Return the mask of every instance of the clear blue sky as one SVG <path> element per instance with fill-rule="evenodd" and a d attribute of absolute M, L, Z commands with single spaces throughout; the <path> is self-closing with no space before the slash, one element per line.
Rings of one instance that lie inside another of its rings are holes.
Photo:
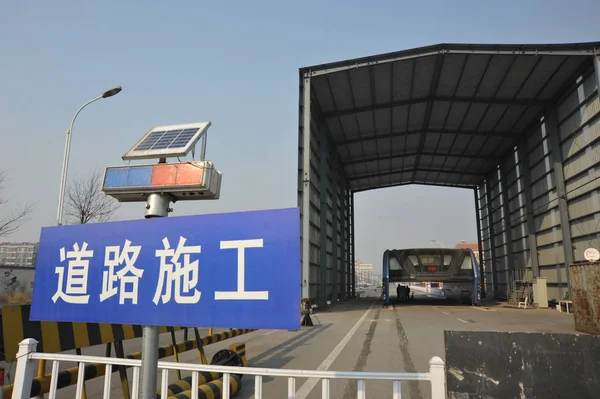
<path fill-rule="evenodd" d="M 175 215 L 221 212 L 296 206 L 297 131 L 298 111 L 298 67 L 445 42 L 480 43 L 538 43 L 595 41 L 600 39 L 597 17 L 600 9 L 599 1 L 424 1 L 412 2 L 390 1 L 276 1 L 239 1 L 221 2 L 148 0 L 139 2 L 103 1 L 4 2 L 0 12 L 1 89 L 0 102 L 0 169 L 7 171 L 10 202 L 2 211 L 28 199 L 38 202 L 34 218 L 8 240 L 38 240 L 41 226 L 54 224 L 65 130 L 78 106 L 116 84 L 124 87 L 118 96 L 92 104 L 79 115 L 74 130 L 70 168 L 70 177 L 110 165 L 121 165 L 121 155 L 145 132 L 154 125 L 211 120 L 213 125 L 209 131 L 207 156 L 224 173 L 221 201 L 175 204 Z M 428 246 L 433 238 L 450 246 L 462 239 L 475 241 L 476 235 L 472 191 L 409 186 L 359 194 L 357 198 L 357 256 L 380 267 L 382 251 L 389 247 Z M 128 204 L 122 207 L 117 218 L 130 219 L 143 217 L 143 204 Z"/>

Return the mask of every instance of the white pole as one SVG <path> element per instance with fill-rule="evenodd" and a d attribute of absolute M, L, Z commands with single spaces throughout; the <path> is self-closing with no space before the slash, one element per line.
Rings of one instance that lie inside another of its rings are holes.
<path fill-rule="evenodd" d="M 446 386 L 445 365 L 444 361 L 438 356 L 433 356 L 430 361 L 431 389 L 433 399 L 446 399 Z"/>
<path fill-rule="evenodd" d="M 29 354 L 35 352 L 38 343 L 39 342 L 32 338 L 27 338 L 20 342 L 17 357 L 17 363 L 15 373 L 15 378 L 13 385 L 12 399 L 29 399 L 31 395 L 31 388 L 35 370 L 36 362 L 29 358 Z"/>

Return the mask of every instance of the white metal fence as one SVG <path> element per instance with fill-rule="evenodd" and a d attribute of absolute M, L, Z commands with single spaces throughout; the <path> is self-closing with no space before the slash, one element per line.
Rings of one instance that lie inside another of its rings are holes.
<path fill-rule="evenodd" d="M 401 381 L 429 381 L 431 386 L 432 399 L 446 399 L 445 363 L 437 356 L 430 359 L 430 372 L 420 373 L 349 372 L 345 371 L 323 371 L 219 366 L 159 361 L 158 367 L 161 378 L 161 399 L 167 399 L 169 379 L 169 371 L 179 370 L 192 372 L 192 387 L 198 387 L 199 372 L 211 372 L 222 373 L 223 383 L 222 399 L 229 399 L 231 395 L 229 382 L 231 374 L 254 376 L 255 383 L 254 390 L 254 399 L 261 399 L 263 392 L 263 377 L 281 377 L 288 379 L 288 399 L 296 399 L 296 378 L 316 378 L 321 380 L 323 399 L 330 399 L 330 380 L 337 379 L 357 380 L 357 399 L 367 399 L 366 380 L 381 380 L 390 381 L 392 390 L 391 395 L 392 399 L 401 399 Z M 60 362 L 75 362 L 79 365 L 75 399 L 81 399 L 83 394 L 84 372 L 85 364 L 94 363 L 106 364 L 104 382 L 103 399 L 111 398 L 111 380 L 114 366 L 125 365 L 133 368 L 132 399 L 139 399 L 139 381 L 141 364 L 141 360 L 76 355 L 40 353 L 35 351 L 38 342 L 33 339 L 24 339 L 19 346 L 15 378 L 13 388 L 12 399 L 30 399 L 31 386 L 37 366 L 37 360 L 44 359 L 52 364 L 49 399 L 55 399 L 57 394 L 57 378 Z M 192 399 L 198 399 L 198 389 L 192 389 Z"/>

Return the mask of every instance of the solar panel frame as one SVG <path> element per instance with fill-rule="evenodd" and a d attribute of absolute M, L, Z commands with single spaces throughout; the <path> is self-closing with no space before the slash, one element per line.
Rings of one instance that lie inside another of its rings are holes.
<path fill-rule="evenodd" d="M 121 158 L 124 160 L 163 158 L 185 156 L 205 133 L 211 125 L 210 121 L 202 122 L 172 125 L 154 126 L 127 151 Z"/>

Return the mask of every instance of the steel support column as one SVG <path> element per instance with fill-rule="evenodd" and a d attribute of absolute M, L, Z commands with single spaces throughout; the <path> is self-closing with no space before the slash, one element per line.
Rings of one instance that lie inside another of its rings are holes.
<path fill-rule="evenodd" d="M 350 221 L 351 219 L 351 255 L 351 279 L 352 285 L 351 287 L 352 297 L 356 297 L 356 285 L 355 276 L 356 278 L 355 269 L 355 258 L 356 254 L 355 247 L 355 222 L 354 199 L 354 194 L 351 190 L 349 193 L 349 199 L 350 205 L 349 209 L 351 210 Z"/>
<path fill-rule="evenodd" d="M 505 244 L 506 250 L 505 257 L 508 270 L 506 293 L 508 298 L 511 280 L 514 279 L 514 253 L 512 236 L 510 218 L 510 213 L 508 195 L 508 186 L 506 168 L 504 162 L 500 166 L 500 184 L 502 203 L 503 222 L 505 233 Z"/>
<path fill-rule="evenodd" d="M 311 149 L 311 87 L 309 74 L 305 74 L 303 84 L 302 123 L 302 156 L 303 162 L 302 167 L 303 171 L 302 182 L 302 264 L 302 298 L 310 298 L 310 235 L 310 192 L 311 188 L 310 184 L 311 165 L 310 167 Z"/>
<path fill-rule="evenodd" d="M 497 299 L 498 297 L 498 285 L 497 264 L 496 255 L 495 236 L 494 227 L 493 210 L 491 198 L 491 190 L 489 181 L 489 177 L 485 182 L 486 188 L 486 198 L 488 214 L 488 220 L 489 226 L 488 226 L 491 256 L 491 265 L 492 283 L 494 298 Z"/>
<path fill-rule="evenodd" d="M 531 179 L 529 165 L 529 155 L 524 141 L 518 147 L 519 170 L 521 175 L 523 187 L 523 193 L 525 200 L 526 221 L 527 225 L 529 250 L 533 277 L 536 278 L 540 276 L 539 271 L 539 264 L 537 246 L 536 231 L 534 218 L 535 218 L 533 207 Z"/>
<path fill-rule="evenodd" d="M 344 301 L 346 298 L 346 280 L 347 263 L 346 259 L 348 238 L 347 237 L 347 231 L 346 224 L 347 220 L 346 215 L 346 204 L 345 187 L 341 183 L 341 179 L 337 182 L 341 184 L 338 187 L 338 194 L 340 201 L 340 220 L 341 226 L 340 233 L 341 231 L 340 248 L 340 261 L 339 265 L 340 273 L 340 301 Z"/>
<path fill-rule="evenodd" d="M 339 189 L 339 175 L 336 171 L 340 169 L 334 168 L 331 173 L 332 185 L 331 183 L 332 193 L 332 260 L 331 264 L 332 272 L 332 296 L 331 300 L 332 304 L 336 304 L 339 296 L 338 277 L 339 270 L 338 255 L 338 211 Z"/>
<path fill-rule="evenodd" d="M 352 297 L 351 296 L 352 291 L 351 287 L 352 277 L 351 273 L 352 267 L 352 244 L 351 221 L 351 212 L 350 191 L 347 187 L 344 192 L 345 196 L 346 220 L 346 258 L 345 262 L 346 284 L 346 298 Z"/>
<path fill-rule="evenodd" d="M 564 253 L 567 284 L 567 292 L 570 288 L 570 279 L 568 271 L 568 266 L 573 264 L 574 259 L 571 232 L 566 194 L 564 174 L 562 159 L 562 154 L 556 109 L 552 108 L 547 110 L 544 122 L 547 136 L 551 146 L 551 154 L 553 163 L 554 175 L 559 205 L 559 212 L 562 236 L 563 249 Z M 562 296 L 562 290 L 560 287 L 559 292 Z M 560 271 L 558 275 L 561 282 Z"/>
<path fill-rule="evenodd" d="M 486 291 L 484 282 L 485 280 L 485 274 L 483 262 L 483 254 L 481 220 L 481 216 L 479 200 L 478 191 L 476 187 L 473 191 L 474 195 L 476 213 L 477 231 L 478 249 L 479 253 L 478 260 L 479 264 L 480 278 L 482 283 L 482 287 L 481 296 L 485 298 L 485 293 Z"/>
<path fill-rule="evenodd" d="M 327 139 L 324 134 L 320 134 L 320 161 L 319 166 L 320 188 L 320 240 L 319 244 L 320 250 L 320 292 L 319 299 L 320 305 L 324 306 L 327 301 L 327 285 L 328 287 L 327 274 L 328 265 L 327 258 L 327 241 L 328 237 L 327 232 L 327 221 L 328 205 L 327 203 L 328 189 L 330 185 L 329 180 L 329 169 L 328 160 L 329 156 Z"/>

